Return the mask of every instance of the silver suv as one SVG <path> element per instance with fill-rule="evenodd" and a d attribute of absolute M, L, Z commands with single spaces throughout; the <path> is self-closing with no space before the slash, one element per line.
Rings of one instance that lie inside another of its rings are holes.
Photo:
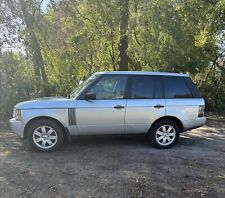
<path fill-rule="evenodd" d="M 180 133 L 192 129 L 205 125 L 206 119 L 204 115 L 205 103 L 198 90 L 188 75 L 184 74 L 153 72 L 100 72 L 93 75 L 74 90 L 70 99 L 60 98 L 44 98 L 20 103 L 15 106 L 14 115 L 10 122 L 12 130 L 22 138 L 27 138 L 34 149 L 41 151 L 54 151 L 62 145 L 64 140 L 69 140 L 71 136 L 78 135 L 135 134 L 146 134 L 149 141 L 155 146 L 159 148 L 170 148 L 177 142 Z"/>

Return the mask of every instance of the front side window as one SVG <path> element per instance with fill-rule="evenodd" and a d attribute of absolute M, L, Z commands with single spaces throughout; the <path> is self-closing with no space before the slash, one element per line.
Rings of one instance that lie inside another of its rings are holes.
<path fill-rule="evenodd" d="M 169 76 L 165 76 L 164 78 L 165 96 L 167 98 L 192 98 L 192 94 L 188 86 L 183 77 Z"/>
<path fill-rule="evenodd" d="M 116 99 L 123 99 L 125 94 L 127 79 L 128 77 L 124 75 L 104 75 L 88 92 L 94 93 L 96 94 L 96 98 L 97 100 Z"/>
<path fill-rule="evenodd" d="M 97 78 L 101 75 L 99 74 L 95 74 L 93 75 L 87 79 L 74 89 L 72 93 L 70 94 L 70 98 L 76 98 L 85 88 L 86 87 L 90 84 Z"/>

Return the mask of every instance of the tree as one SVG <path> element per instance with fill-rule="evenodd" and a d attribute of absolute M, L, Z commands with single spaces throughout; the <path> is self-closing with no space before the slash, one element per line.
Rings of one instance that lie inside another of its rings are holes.
<path fill-rule="evenodd" d="M 119 70 L 126 71 L 128 70 L 128 58 L 127 54 L 128 44 L 128 38 L 127 31 L 128 27 L 129 13 L 129 8 L 128 4 L 129 0 L 120 0 L 120 13 L 121 17 L 120 22 L 120 35 L 119 52 Z"/>
<path fill-rule="evenodd" d="M 199 86 L 207 102 L 207 107 L 213 110 L 219 107 L 225 110 L 225 62 L 225 31 L 225 0 L 216 1 L 196 0 L 166 0 L 162 1 L 154 0 L 94 0 L 90 1 L 86 0 L 58 0 L 44 1 L 49 4 L 45 10 L 41 10 L 42 0 L 2 0 L 0 4 L 0 45 L 2 54 L 0 58 L 1 70 L 0 81 L 1 93 L 8 97 L 16 98 L 15 102 L 27 98 L 38 97 L 42 95 L 59 95 L 68 96 L 79 83 L 92 74 L 97 71 L 127 70 L 162 71 L 189 73 L 194 80 Z M 13 74 L 7 67 L 19 69 L 20 72 L 10 78 L 5 76 Z M 18 81 L 18 77 L 24 80 L 16 86 L 11 85 Z M 32 84 L 36 85 L 36 93 Z M 20 69 L 14 65 L 20 64 Z M 6 54 L 10 51 L 10 55 Z"/>
<path fill-rule="evenodd" d="M 27 0 L 20 0 L 16 1 L 10 0 L 2 1 L 2 6 L 5 10 L 2 16 L 4 17 L 5 24 L 4 25 L 15 30 L 12 32 L 17 34 L 20 38 L 18 42 L 23 42 L 23 46 L 27 55 L 32 57 L 34 69 L 34 74 L 37 86 L 41 84 L 41 87 L 37 87 L 37 91 L 42 88 L 43 94 L 47 94 L 47 86 L 48 82 L 46 72 L 45 65 L 43 59 L 41 48 L 36 33 L 38 27 L 38 23 L 40 18 L 41 12 L 40 8 L 42 1 L 36 0 L 29 1 Z M 15 25 L 13 23 L 21 20 L 21 22 Z M 9 35 L 9 31 L 5 33 Z"/>
<path fill-rule="evenodd" d="M 41 50 L 40 45 L 38 41 L 37 37 L 35 33 L 35 23 L 36 19 L 35 18 L 35 14 L 40 7 L 40 4 L 37 9 L 36 5 L 36 2 L 32 4 L 32 15 L 31 12 L 27 9 L 29 9 L 29 4 L 27 1 L 23 0 L 19 0 L 23 18 L 24 22 L 26 26 L 27 36 L 27 38 L 33 59 L 34 65 L 34 69 L 36 80 L 36 81 L 40 81 L 41 78 L 45 86 L 47 83 L 47 77 L 44 63 Z"/>

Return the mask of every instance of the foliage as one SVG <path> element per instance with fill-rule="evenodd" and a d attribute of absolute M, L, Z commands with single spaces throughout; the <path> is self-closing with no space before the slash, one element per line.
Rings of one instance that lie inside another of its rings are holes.
<path fill-rule="evenodd" d="M 30 98 L 34 97 L 34 93 L 33 74 L 30 69 L 31 65 L 29 61 L 24 60 L 20 55 L 12 53 L 13 52 L 6 52 L 0 55 L 0 94 L 0 117 L 6 117 L 12 114 L 13 107 L 17 102 L 30 99 Z"/>
<path fill-rule="evenodd" d="M 0 46 L 1 50 L 0 61 L 0 109 L 0 116 L 8 117 L 12 111 L 14 104 L 20 101 L 37 97 L 55 95 L 68 96 L 77 84 L 88 76 L 97 71 L 119 70 L 123 69 L 153 71 L 168 71 L 189 73 L 199 86 L 206 100 L 208 110 L 225 110 L 225 0 L 210 1 L 206 0 L 166 0 L 162 1 L 156 0 L 125 0 L 94 0 L 90 1 L 86 0 L 75 1 L 71 0 L 43 0 L 2 0 L 0 4 Z"/>

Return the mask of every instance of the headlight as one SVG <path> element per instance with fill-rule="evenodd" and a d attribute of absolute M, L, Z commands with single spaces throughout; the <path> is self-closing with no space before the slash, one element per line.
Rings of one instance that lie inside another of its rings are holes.
<path fill-rule="evenodd" d="M 22 120 L 21 115 L 21 110 L 17 109 L 16 110 L 15 108 L 13 117 L 17 120 L 21 121 Z"/>

